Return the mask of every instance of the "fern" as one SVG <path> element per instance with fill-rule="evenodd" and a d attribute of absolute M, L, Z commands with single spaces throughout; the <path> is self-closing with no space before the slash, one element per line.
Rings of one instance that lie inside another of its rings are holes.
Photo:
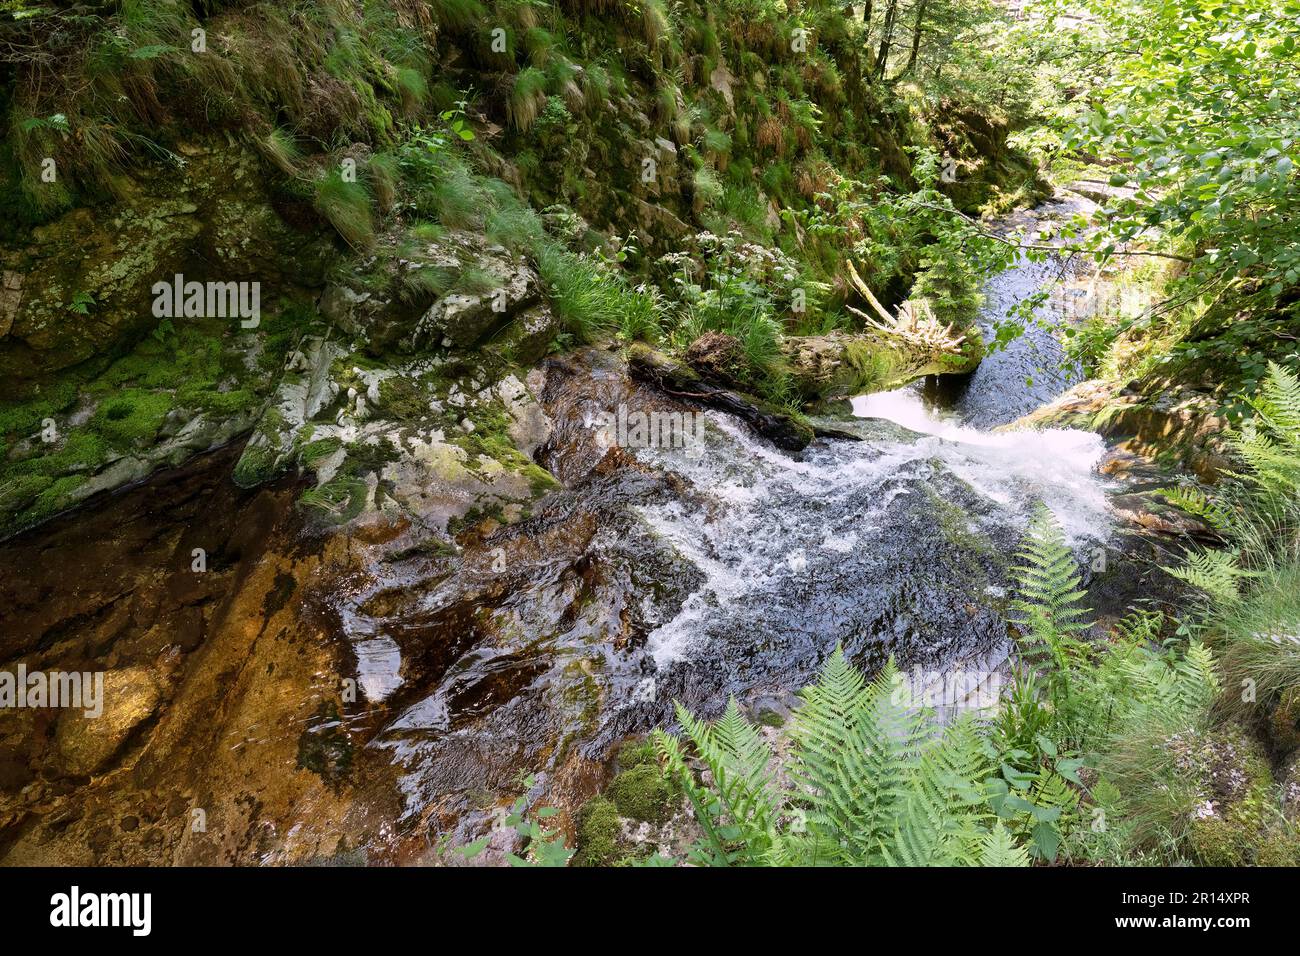
<path fill-rule="evenodd" d="M 1190 551 L 1185 557 L 1182 566 L 1167 569 L 1172 575 L 1205 592 L 1210 598 L 1223 604 L 1235 604 L 1240 598 L 1240 581 L 1251 574 L 1239 564 L 1239 553 L 1236 549 L 1215 551 L 1211 550 Z"/>
<path fill-rule="evenodd" d="M 1081 620 L 1088 612 L 1078 604 L 1084 596 L 1078 565 L 1066 544 L 1063 531 L 1053 515 L 1045 506 L 1039 505 L 1031 519 L 1026 538 L 1018 554 L 1020 562 L 1013 570 L 1020 596 L 1010 604 L 1024 635 L 1022 646 L 1029 656 L 1049 655 L 1059 660 L 1077 650 L 1070 638 L 1087 630 L 1092 624 Z"/>
<path fill-rule="evenodd" d="M 1079 709 L 1074 702 L 1073 673 L 1090 659 L 1090 647 L 1080 636 L 1093 625 L 1083 619 L 1089 612 L 1080 603 L 1084 596 L 1079 568 L 1065 541 L 1063 530 L 1050 511 L 1041 504 L 1032 516 L 1025 541 L 1018 553 L 1020 563 L 1012 569 L 1018 595 L 1011 603 L 1012 619 L 1020 629 L 1018 644 L 1026 669 L 1018 678 L 1022 699 L 1017 711 L 1025 721 L 1042 724 L 1044 715 L 1034 712 L 1031 698 L 1039 692 L 1038 683 L 1052 704 L 1052 739 L 1076 741 L 1082 731 Z M 1037 735 L 1012 725 L 1004 728 L 1004 736 L 1022 741 Z"/>
<path fill-rule="evenodd" d="M 1201 520 L 1215 532 L 1226 533 L 1230 531 L 1233 522 L 1231 510 L 1221 501 L 1212 498 L 1199 488 L 1190 484 L 1183 486 L 1159 489 L 1154 493 L 1181 510 Z"/>
<path fill-rule="evenodd" d="M 713 778 L 707 785 L 697 779 L 678 740 L 660 732 L 655 738 L 669 770 L 679 778 L 706 835 L 690 856 L 696 862 L 718 865 L 978 865 L 989 856 L 1014 863 L 1024 858 L 1007 835 L 989 836 L 996 823 L 989 801 L 988 779 L 994 768 L 981 727 L 966 719 L 943 726 L 896 698 L 897 669 L 892 660 L 869 684 L 837 648 L 814 685 L 806 689 L 790 730 L 792 747 L 786 768 L 788 784 L 779 792 L 770 771 L 771 751 L 732 701 L 722 719 L 710 726 L 678 707 L 683 736 Z"/>
<path fill-rule="evenodd" d="M 899 800 L 915 763 L 921 732 L 919 716 L 897 703 L 891 691 L 898 678 L 892 660 L 870 687 L 838 650 L 826 665 L 818 683 L 804 691 L 805 703 L 796 714 L 792 733 L 797 748 L 791 776 L 815 799 L 810 821 L 815 831 L 832 832 L 845 843 L 842 856 L 862 861 L 878 859 L 882 844 L 892 836 L 893 822 L 887 811 Z"/>
<path fill-rule="evenodd" d="M 992 818 L 985 781 L 993 770 L 986 751 L 972 721 L 965 719 L 949 726 L 925 747 L 903 804 L 894 839 L 884 847 L 884 858 L 893 866 L 978 865 L 983 834 Z"/>
<path fill-rule="evenodd" d="M 684 733 L 713 777 L 712 787 L 704 788 L 697 781 L 676 740 L 660 731 L 655 733 L 656 748 L 665 761 L 669 772 L 679 780 L 708 839 L 707 851 L 700 851 L 698 862 L 753 865 L 764 862 L 774 843 L 777 811 L 768 765 L 772 758 L 771 751 L 759 733 L 743 718 L 733 698 L 721 719 L 713 725 L 695 718 L 679 704 L 676 711 Z"/>
<path fill-rule="evenodd" d="M 987 867 L 1027 867 L 1030 861 L 1028 851 L 1024 846 L 1017 844 L 1005 826 L 998 822 L 981 837 L 979 848 L 980 856 L 979 865 Z"/>
<path fill-rule="evenodd" d="M 1234 546 L 1226 551 L 1193 551 L 1179 569 L 1165 569 L 1205 592 L 1211 602 L 1234 605 L 1241 596 L 1240 582 L 1257 562 L 1268 560 L 1271 549 L 1294 547 L 1294 527 L 1300 496 L 1300 381 L 1294 373 L 1272 362 L 1260 392 L 1246 399 L 1256 415 L 1231 437 L 1232 448 L 1245 467 L 1241 473 L 1229 473 L 1222 489 L 1210 494 L 1191 487 L 1164 489 L 1159 494 L 1186 512 L 1200 518 Z"/>

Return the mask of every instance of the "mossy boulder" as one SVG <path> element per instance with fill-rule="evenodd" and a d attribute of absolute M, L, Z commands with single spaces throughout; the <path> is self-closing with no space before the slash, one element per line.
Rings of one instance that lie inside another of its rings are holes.
<path fill-rule="evenodd" d="M 736 337 L 725 333 L 710 331 L 700 336 L 689 345 L 684 357 L 687 363 L 701 374 L 722 384 L 738 387 L 745 376 L 747 365 L 742 344 Z"/>
<path fill-rule="evenodd" d="M 321 311 L 341 329 L 364 342 L 366 350 L 374 357 L 432 347 L 470 349 L 480 344 L 541 298 L 536 272 L 523 259 L 469 231 L 399 227 L 379 237 L 372 253 L 364 259 L 339 267 L 321 297 Z"/>
<path fill-rule="evenodd" d="M 617 775 L 606 792 L 622 815 L 635 820 L 653 823 L 662 823 L 666 821 L 674 803 L 675 794 L 669 782 L 657 765 L 642 764 Z"/>
<path fill-rule="evenodd" d="M 556 481 L 530 457 L 549 435 L 551 424 L 526 383 L 512 373 L 490 383 L 480 370 L 461 375 L 455 361 L 395 356 L 383 361 L 314 336 L 304 341 L 290 358 L 279 386 L 268 402 L 234 471 L 235 483 L 248 487 L 289 471 L 313 472 L 317 484 L 301 496 L 301 504 L 319 521 L 333 526 L 376 515 L 416 522 L 448 544 L 447 538 L 485 519 L 507 524 L 528 515 L 533 500 L 555 487 Z"/>
<path fill-rule="evenodd" d="M 258 281 L 261 303 L 271 303 L 278 293 L 320 285 L 334 248 L 321 231 L 299 231 L 277 215 L 255 155 L 216 142 L 186 145 L 184 168 L 143 166 L 134 181 L 122 179 L 118 198 L 109 208 L 77 208 L 0 245 L 0 373 L 17 394 L 27 394 L 56 371 L 126 348 L 157 326 L 152 285 L 180 273 L 189 281 Z"/>
<path fill-rule="evenodd" d="M 606 866 L 619 865 L 654 851 L 644 837 L 654 834 L 670 822 L 682 802 L 679 791 L 663 772 L 653 743 L 645 739 L 628 741 L 620 748 L 614 764 L 620 769 L 605 790 L 585 803 L 577 815 L 577 851 L 572 862 L 578 866 Z"/>
<path fill-rule="evenodd" d="M 1236 727 L 1205 735 L 1187 734 L 1169 741 L 1180 771 L 1193 780 L 1197 795 L 1187 830 L 1188 846 L 1197 861 L 1208 866 L 1277 865 L 1279 861 L 1300 861 L 1300 832 L 1282 816 L 1278 792 L 1262 747 Z"/>

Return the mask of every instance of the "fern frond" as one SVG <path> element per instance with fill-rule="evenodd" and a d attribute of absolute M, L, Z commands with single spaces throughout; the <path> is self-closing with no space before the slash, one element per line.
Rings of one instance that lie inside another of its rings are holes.
<path fill-rule="evenodd" d="M 701 800 L 698 808 L 708 815 L 716 832 L 710 838 L 723 847 L 734 842 L 742 848 L 739 858 L 732 857 L 734 862 L 758 863 L 768 851 L 775 837 L 775 823 L 778 811 L 769 768 L 773 754 L 759 732 L 744 719 L 733 697 L 721 719 L 712 724 L 697 719 L 678 703 L 677 715 L 685 734 L 713 777 L 712 800 Z"/>
<path fill-rule="evenodd" d="M 1240 598 L 1240 581 L 1252 575 L 1240 566 L 1237 549 L 1225 550 L 1203 550 L 1190 552 L 1185 556 L 1183 566 L 1165 569 L 1170 574 L 1203 591 L 1213 599 L 1226 604 L 1235 604 Z"/>
<path fill-rule="evenodd" d="M 979 859 L 978 847 L 985 823 L 992 817 L 985 790 L 981 783 L 992 771 L 992 766 L 972 720 L 966 718 L 949 725 L 927 743 L 912 779 L 907 798 L 902 806 L 894 839 L 884 852 L 891 865 L 920 866 L 957 865 L 976 865 Z"/>
<path fill-rule="evenodd" d="M 1234 523 L 1233 513 L 1224 503 L 1212 498 L 1195 485 L 1188 484 L 1176 487 L 1158 489 L 1154 494 L 1188 514 L 1201 520 L 1211 529 L 1224 535 L 1230 531 Z"/>
<path fill-rule="evenodd" d="M 1290 370 L 1270 360 L 1262 391 L 1251 399 L 1250 403 L 1267 427 L 1276 433 L 1285 444 L 1294 445 L 1300 440 L 1300 377 Z"/>
<path fill-rule="evenodd" d="M 1256 507 L 1267 511 L 1275 504 L 1293 502 L 1300 491 L 1300 379 L 1291 371 L 1270 361 L 1268 374 L 1260 391 L 1248 399 L 1256 414 L 1234 437 L 1233 446 L 1248 467 L 1244 478 L 1257 489 Z"/>
<path fill-rule="evenodd" d="M 1030 865 L 1029 853 L 1025 847 L 1016 843 L 1009 830 L 998 820 L 992 828 L 983 834 L 979 847 L 979 865 L 986 867 L 1026 867 Z"/>
<path fill-rule="evenodd" d="M 865 864 L 879 859 L 881 845 L 893 835 L 895 808 L 904 795 L 906 782 L 917 761 L 917 748 L 921 733 L 921 717 L 893 697 L 898 673 L 892 658 L 875 681 L 868 685 L 837 648 L 816 683 L 804 691 L 805 702 L 796 712 L 792 727 L 794 746 L 791 778 L 805 790 L 811 809 L 808 822 L 817 831 L 836 834 L 844 858 Z"/>
<path fill-rule="evenodd" d="M 1092 624 L 1082 620 L 1088 611 L 1078 604 L 1086 595 L 1081 586 L 1082 581 L 1078 566 L 1065 541 L 1063 530 L 1050 511 L 1040 504 L 1030 521 L 1027 536 L 1018 553 L 1020 563 L 1012 569 L 1020 596 L 1010 604 L 1016 620 L 1029 639 L 1031 649 L 1037 650 L 1039 645 L 1051 646 L 1056 638 L 1066 637 L 1086 631 Z"/>

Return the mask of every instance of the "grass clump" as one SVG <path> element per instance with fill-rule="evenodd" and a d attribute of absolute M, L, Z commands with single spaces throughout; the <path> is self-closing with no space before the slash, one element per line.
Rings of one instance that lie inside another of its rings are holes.
<path fill-rule="evenodd" d="M 554 309 L 568 331 L 579 342 L 591 342 L 606 335 L 617 334 L 626 339 L 654 339 L 658 337 L 663 315 L 660 297 L 648 287 L 631 287 L 625 277 L 591 258 L 572 253 L 553 245 L 547 245 L 538 258 L 539 272 L 549 291 Z"/>
<path fill-rule="evenodd" d="M 342 169 L 332 169 L 316 181 L 313 204 L 318 211 L 350 246 L 360 251 L 367 250 L 373 245 L 375 234 L 371 205 L 371 197 L 364 183 L 359 180 L 347 179 Z"/>
<path fill-rule="evenodd" d="M 536 66 L 527 66 L 517 75 L 510 95 L 507 110 L 509 122 L 513 127 L 521 132 L 527 132 L 538 118 L 545 105 L 546 99 L 547 75 Z"/>

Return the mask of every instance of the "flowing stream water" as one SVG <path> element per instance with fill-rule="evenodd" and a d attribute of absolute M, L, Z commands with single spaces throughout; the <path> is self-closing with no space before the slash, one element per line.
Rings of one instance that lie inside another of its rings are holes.
<path fill-rule="evenodd" d="M 850 437 L 820 438 L 798 455 L 782 452 L 727 414 L 705 412 L 702 447 L 610 449 L 591 424 L 618 406 L 683 409 L 627 377 L 616 354 L 592 349 L 548 360 L 539 397 L 555 429 L 537 457 L 563 484 L 522 521 L 461 539 L 457 553 L 387 547 L 393 535 L 377 530 L 322 537 L 301 527 L 288 485 L 236 494 L 225 481 L 231 456 L 219 456 L 0 546 L 6 602 L 20 610 L 0 650 L 5 661 L 36 649 L 74 666 L 120 666 L 185 647 L 165 708 L 136 744 L 144 753 L 129 777 L 102 785 L 101 802 L 155 799 L 166 809 L 200 803 L 245 836 L 225 842 L 165 835 L 122 861 L 275 862 L 358 848 L 376 861 L 420 860 L 440 835 L 462 840 L 480 832 L 528 772 L 537 776 L 532 795 L 570 811 L 598 787 L 617 742 L 674 722 L 674 701 L 713 716 L 733 694 L 756 713 L 784 715 L 836 646 L 872 672 L 893 656 L 902 668 L 996 668 L 1008 654 L 1008 564 L 1037 502 L 1052 508 L 1081 557 L 1107 547 L 1115 533 L 1100 437 L 1087 431 L 995 431 L 1068 385 L 1052 335 L 1034 328 L 955 389 L 930 383 L 854 399 L 852 415 L 827 422 Z M 54 787 L 0 824 L 0 848 L 37 861 L 76 827 L 49 823 L 67 792 Z M 985 326 L 1047 279 L 1052 265 L 1021 262 L 990 283 Z M 201 541 L 220 570 L 198 593 L 178 593 L 171 568 Z M 352 679 L 358 699 L 337 708 L 335 686 Z M 1050 205 L 1035 215 L 1067 215 L 1069 203 Z M 39 569 L 77 567 L 77 581 Z M 26 765 L 44 760 L 38 741 Z"/>

